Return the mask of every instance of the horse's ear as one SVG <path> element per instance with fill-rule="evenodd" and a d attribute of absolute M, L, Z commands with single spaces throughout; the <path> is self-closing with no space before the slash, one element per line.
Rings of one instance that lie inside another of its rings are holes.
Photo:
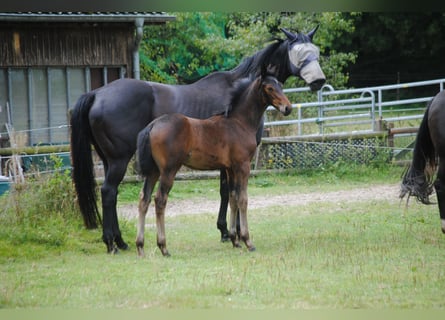
<path fill-rule="evenodd" d="M 311 40 L 312 41 L 314 35 L 317 30 L 318 30 L 319 26 L 318 24 L 314 29 L 310 31 L 307 35 Z"/>
<path fill-rule="evenodd" d="M 263 80 L 266 76 L 271 75 L 275 75 L 277 71 L 278 67 L 275 65 L 268 64 L 267 66 L 263 64 L 261 70 L 261 77 Z"/>
<path fill-rule="evenodd" d="M 288 40 L 292 42 L 293 41 L 298 37 L 293 33 L 289 31 L 284 28 L 280 28 L 281 31 L 287 36 Z"/>
<path fill-rule="evenodd" d="M 267 75 L 274 75 L 276 74 L 278 70 L 278 66 L 277 65 L 273 65 L 269 64 L 267 67 L 266 72 Z"/>

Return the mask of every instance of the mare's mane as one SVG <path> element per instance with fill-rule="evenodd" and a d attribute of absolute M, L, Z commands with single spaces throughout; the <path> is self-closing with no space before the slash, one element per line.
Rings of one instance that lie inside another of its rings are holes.
<path fill-rule="evenodd" d="M 270 60 L 273 54 L 286 40 L 278 39 L 272 39 L 275 41 L 263 49 L 257 52 L 253 55 L 244 59 L 239 65 L 231 70 L 231 72 L 241 75 L 247 76 L 252 75 L 255 77 L 260 75 L 262 67 L 271 64 L 275 64 Z M 281 74 L 282 70 L 287 67 L 285 63 L 280 63 L 277 75 L 278 74 Z M 287 44 L 280 49 L 283 50 L 287 50 Z"/>

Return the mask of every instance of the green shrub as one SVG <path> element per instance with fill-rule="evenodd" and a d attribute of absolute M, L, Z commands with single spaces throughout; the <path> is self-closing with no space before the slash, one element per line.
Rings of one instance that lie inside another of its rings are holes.
<path fill-rule="evenodd" d="M 75 198 L 75 191 L 72 184 L 70 170 L 61 170 L 62 166 L 62 159 L 52 154 L 51 158 L 54 162 L 54 173 L 38 175 L 28 179 L 23 183 L 16 183 L 11 186 L 10 192 L 0 197 L 0 224 L 3 226 L 0 232 L 0 241 L 5 241 L 12 245 L 29 243 L 47 246 L 58 247 L 64 244 L 67 236 L 67 229 L 71 226 L 78 228 L 82 223 L 79 215 Z"/>

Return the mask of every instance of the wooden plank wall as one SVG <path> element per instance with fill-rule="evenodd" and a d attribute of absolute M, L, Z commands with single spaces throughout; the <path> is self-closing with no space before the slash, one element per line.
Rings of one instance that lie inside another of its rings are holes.
<path fill-rule="evenodd" d="M 132 71 L 132 53 L 134 42 L 134 25 L 129 23 L 98 24 L 84 23 L 10 23 L 8 24 L 0 24 L 0 56 L 1 66 L 19 67 L 26 66 L 81 66 L 122 65 L 127 66 L 128 71 Z"/>

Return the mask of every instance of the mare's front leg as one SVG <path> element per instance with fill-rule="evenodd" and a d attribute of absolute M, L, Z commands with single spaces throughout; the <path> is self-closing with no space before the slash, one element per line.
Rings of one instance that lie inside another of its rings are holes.
<path fill-rule="evenodd" d="M 104 182 L 101 188 L 103 220 L 103 234 L 102 238 L 107 247 L 107 253 L 116 253 L 118 248 L 124 250 L 128 249 L 128 246 L 122 238 L 118 222 L 117 211 L 116 209 L 117 201 L 118 186 L 122 180 L 125 174 L 128 161 L 121 160 L 121 161 L 107 165 L 104 161 L 105 173 L 105 177 Z"/>
<path fill-rule="evenodd" d="M 156 171 L 148 175 L 145 179 L 143 187 L 140 193 L 140 197 L 138 207 L 139 216 L 138 219 L 138 226 L 137 231 L 136 244 L 138 256 L 142 257 L 145 256 L 144 249 L 144 244 L 145 236 L 144 238 L 145 224 L 145 220 L 149 205 L 151 201 L 151 196 L 155 185 L 159 176 L 159 173 L 156 168 Z"/>
<path fill-rule="evenodd" d="M 229 200 L 229 188 L 227 175 L 226 170 L 220 170 L 220 194 L 221 200 L 220 207 L 218 215 L 217 223 L 217 227 L 221 234 L 221 242 L 226 242 L 230 240 L 229 232 L 227 228 L 227 212 Z"/>
<path fill-rule="evenodd" d="M 440 159 L 439 162 L 439 168 L 434 186 L 436 191 L 441 222 L 441 229 L 444 234 L 445 232 L 445 160 Z"/>
<path fill-rule="evenodd" d="M 166 174 L 161 174 L 159 182 L 159 186 L 155 198 L 156 223 L 157 227 L 157 244 L 163 256 L 170 256 L 166 246 L 165 223 L 165 210 L 169 193 L 173 185 L 176 170 L 174 173 Z"/>

